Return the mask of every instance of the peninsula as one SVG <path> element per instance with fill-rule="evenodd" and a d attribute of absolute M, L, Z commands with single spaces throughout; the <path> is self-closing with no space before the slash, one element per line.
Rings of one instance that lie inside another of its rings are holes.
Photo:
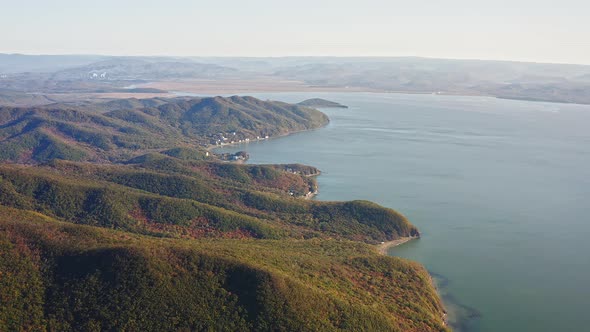
<path fill-rule="evenodd" d="M 301 165 L 248 165 L 225 161 L 204 147 L 217 143 L 322 127 L 329 120 L 322 112 L 298 105 L 237 97 L 131 99 L 31 107 L 2 107 L 0 114 L 0 254 L 0 330 L 50 330 L 69 331 L 92 330 L 208 330 L 271 331 L 276 325 L 285 330 L 445 331 L 444 309 L 425 269 L 419 264 L 377 254 L 375 244 L 419 236 L 418 230 L 402 214 L 369 201 L 326 202 L 304 199 L 317 190 L 316 167 Z"/>

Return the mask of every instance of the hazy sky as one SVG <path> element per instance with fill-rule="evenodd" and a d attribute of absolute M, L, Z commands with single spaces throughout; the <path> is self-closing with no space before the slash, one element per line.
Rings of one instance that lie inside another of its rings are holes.
<path fill-rule="evenodd" d="M 163 55 L 281 56 L 290 55 L 385 56 L 403 56 L 408 55 L 450 58 L 469 58 L 590 64 L 590 0 L 514 0 L 510 1 L 450 0 L 427 1 L 419 0 L 362 0 L 357 1 L 337 0 L 289 0 L 217 0 L 213 1 L 185 0 L 152 1 L 148 0 L 0 0 L 0 53 L 64 54 Z"/>

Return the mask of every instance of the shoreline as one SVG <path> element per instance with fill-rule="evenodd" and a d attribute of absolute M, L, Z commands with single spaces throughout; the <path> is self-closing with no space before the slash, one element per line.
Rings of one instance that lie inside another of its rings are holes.
<path fill-rule="evenodd" d="M 316 195 L 317 197 L 318 192 L 317 190 L 313 192 L 309 191 L 311 192 L 308 192 L 304 197 L 303 195 L 303 199 L 308 200 L 312 200 Z"/>
<path fill-rule="evenodd" d="M 328 122 L 320 127 L 293 131 L 278 135 L 274 136 L 270 136 L 267 138 L 252 140 L 245 142 L 224 143 L 223 145 L 217 145 L 211 144 L 204 149 L 214 153 L 216 152 L 213 150 L 220 149 L 230 147 L 234 147 L 240 145 L 246 145 L 252 143 L 258 143 L 271 140 L 272 139 L 282 138 L 288 136 L 300 133 L 308 132 L 318 130 L 324 128 L 330 124 L 330 119 Z M 312 175 L 315 176 L 317 175 Z"/>
<path fill-rule="evenodd" d="M 246 142 L 242 142 L 228 143 L 222 146 L 216 145 L 210 145 L 206 150 L 211 152 L 216 154 L 215 150 L 218 149 L 235 146 L 243 144 L 249 144 L 253 142 L 258 143 L 262 141 L 266 141 L 272 139 L 284 137 L 299 133 L 322 129 L 323 128 L 330 124 L 330 120 L 324 125 L 317 128 L 301 130 L 267 138 L 266 139 Z M 377 250 L 378 255 L 388 256 L 387 251 L 392 247 L 401 245 L 415 239 L 419 239 L 421 236 L 411 236 L 407 237 L 401 237 L 395 240 L 384 242 L 375 246 Z M 441 317 L 444 326 L 449 327 L 450 325 L 447 307 L 443 300 L 442 293 L 437 286 L 433 276 L 428 270 L 427 272 L 430 286 L 437 295 L 441 303 L 443 311 Z M 314 192 L 309 192 L 301 198 L 305 200 L 312 200 L 318 195 L 318 189 Z M 313 177 L 321 175 L 321 170 L 318 174 L 306 175 L 310 177 Z"/>
<path fill-rule="evenodd" d="M 412 236 L 408 237 L 402 237 L 398 239 L 390 241 L 384 242 L 376 246 L 377 249 L 379 253 L 383 255 L 387 255 L 387 252 L 389 248 L 401 245 L 405 243 L 415 239 L 419 239 L 420 238 L 415 236 Z"/>
<path fill-rule="evenodd" d="M 447 307 L 449 305 L 444 301 L 442 292 L 439 288 L 433 274 L 430 271 L 426 270 L 428 274 L 428 279 L 429 283 L 432 288 L 436 293 L 441 302 L 443 313 L 441 317 L 443 324 L 447 327 L 451 326 L 449 320 L 449 311 Z M 408 242 L 412 240 L 419 239 L 419 236 L 412 236 L 408 237 L 402 237 L 398 239 L 382 243 L 376 246 L 379 254 L 383 255 L 388 256 L 388 249 L 401 245 Z M 389 256 L 391 257 L 398 257 L 396 256 Z"/>
<path fill-rule="evenodd" d="M 440 317 L 445 327 L 452 327 L 451 323 L 452 323 L 448 307 L 454 307 L 454 304 L 445 303 L 443 292 L 438 286 L 433 275 L 427 269 L 429 286 L 433 289 L 441 303 L 442 309 L 442 313 Z M 326 124 L 318 128 L 306 129 L 287 133 L 259 140 L 244 142 L 227 143 L 222 146 L 216 145 L 210 145 L 206 150 L 216 153 L 215 149 L 220 149 L 228 147 L 235 147 L 242 144 L 259 143 L 263 141 L 289 136 L 295 134 L 316 130 L 322 129 L 331 123 L 331 119 Z M 388 256 L 388 250 L 393 247 L 399 246 L 413 240 L 421 238 L 419 236 L 410 236 L 406 237 L 401 237 L 392 241 L 388 241 L 375 245 L 376 250 L 378 255 Z M 318 189 L 314 192 L 309 192 L 304 196 L 300 197 L 300 199 L 308 200 L 312 200 L 318 195 Z M 313 177 L 321 175 L 321 171 L 317 174 L 311 174 L 306 176 Z"/>

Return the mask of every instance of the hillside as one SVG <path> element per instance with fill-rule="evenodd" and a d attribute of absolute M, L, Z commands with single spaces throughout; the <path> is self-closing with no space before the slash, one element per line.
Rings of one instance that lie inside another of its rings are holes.
<path fill-rule="evenodd" d="M 56 160 L 45 166 L 1 165 L 0 170 L 0 297 L 5 305 L 0 306 L 0 330 L 118 330 L 123 329 L 152 331 L 181 329 L 198 330 L 315 331 L 319 330 L 370 331 L 444 331 L 443 308 L 426 272 L 420 265 L 396 258 L 380 256 L 370 244 L 418 234 L 416 228 L 398 213 L 369 202 L 320 202 L 304 200 L 290 195 L 296 187 L 301 194 L 316 187 L 315 180 L 307 175 L 318 171 L 302 165 L 269 165 L 253 166 L 178 159 L 166 156 L 148 158 L 143 164 L 119 165 L 97 165 Z"/>
<path fill-rule="evenodd" d="M 154 238 L 105 229 L 63 223 L 40 214 L 0 206 L 0 269 L 3 273 L 0 283 L 0 330 L 54 330 L 65 331 L 134 330 L 152 331 L 175 330 L 256 331 L 445 331 L 440 315 L 442 308 L 425 270 L 417 264 L 390 257 L 375 255 L 371 247 L 355 243 L 332 241 L 219 240 L 193 241 Z"/>
<path fill-rule="evenodd" d="M 0 111 L 0 231 L 0 330 L 98 331 L 102 330 L 329 331 L 446 331 L 443 308 L 427 272 L 418 264 L 378 254 L 375 244 L 420 234 L 402 214 L 368 201 L 328 202 L 302 199 L 318 189 L 315 176 L 321 173 L 315 167 L 297 164 L 275 165 L 248 165 L 223 162 L 204 147 L 316 128 L 326 124 L 329 119 L 317 110 L 300 106 L 236 96 L 225 98 L 166 98 L 114 100 L 101 103 L 85 102 L 26 108 L 3 107 Z"/>
<path fill-rule="evenodd" d="M 271 238 L 305 238 L 324 237 L 357 240 L 371 243 L 418 235 L 418 231 L 403 216 L 392 210 L 364 201 L 342 202 L 322 202 L 297 199 L 318 187 L 313 178 L 280 170 L 275 166 L 247 166 L 223 163 L 174 161 L 171 157 L 155 162 L 126 166 L 94 165 L 56 161 L 50 165 L 31 168 L 14 165 L 0 166 L 0 204 L 38 212 L 70 222 L 125 230 L 129 232 L 162 236 L 195 238 L 212 237 Z"/>
<path fill-rule="evenodd" d="M 168 149 L 181 146 L 206 147 L 212 144 L 221 144 L 281 135 L 296 131 L 312 129 L 325 125 L 328 121 L 327 117 L 316 110 L 280 102 L 263 101 L 250 97 L 230 97 L 192 98 L 129 100 L 117 100 L 104 103 L 68 104 L 57 104 L 40 107 L 0 107 L 0 160 L 30 163 L 41 162 L 53 159 L 60 159 L 84 161 L 122 161 L 148 151 Z"/>

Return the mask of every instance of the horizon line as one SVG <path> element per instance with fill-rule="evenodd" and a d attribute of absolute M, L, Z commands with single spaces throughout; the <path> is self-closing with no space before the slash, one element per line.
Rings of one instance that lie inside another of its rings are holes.
<path fill-rule="evenodd" d="M 203 55 L 163 55 L 153 54 L 149 55 L 143 54 L 123 55 L 92 53 L 34 53 L 12 52 L 0 52 L 0 55 L 33 56 L 89 56 L 112 57 L 121 57 L 168 58 L 216 58 L 237 59 L 241 58 L 250 59 L 274 59 L 297 58 L 324 58 L 347 59 L 394 59 L 409 58 L 435 60 L 460 61 L 467 61 L 519 63 L 557 65 L 590 66 L 590 63 L 553 62 L 549 61 L 493 59 L 471 58 L 447 57 L 426 56 L 416 55 L 260 55 Z"/>

